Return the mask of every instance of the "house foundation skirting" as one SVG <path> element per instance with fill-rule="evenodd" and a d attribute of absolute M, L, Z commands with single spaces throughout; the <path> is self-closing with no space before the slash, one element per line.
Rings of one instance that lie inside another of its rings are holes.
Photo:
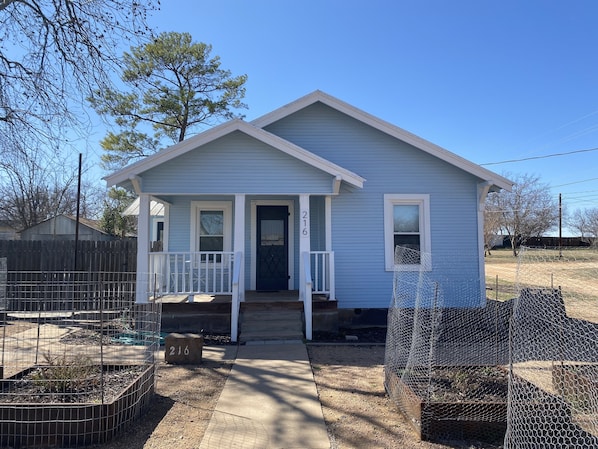
<path fill-rule="evenodd" d="M 369 327 L 385 327 L 387 323 L 388 308 L 350 308 L 344 309 L 338 309 L 338 323 L 339 327 L 344 328 Z"/>

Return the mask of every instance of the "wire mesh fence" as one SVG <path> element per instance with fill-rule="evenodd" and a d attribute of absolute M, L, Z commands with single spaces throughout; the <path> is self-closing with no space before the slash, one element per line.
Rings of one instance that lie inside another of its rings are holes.
<path fill-rule="evenodd" d="M 509 413 L 509 422 L 505 445 L 507 449 L 548 448 L 598 448 L 598 319 L 598 258 L 594 251 L 574 252 L 524 249 L 519 253 L 517 279 L 519 296 L 514 309 L 512 325 Z"/>
<path fill-rule="evenodd" d="M 423 439 L 500 439 L 507 449 L 563 448 L 584 449 L 598 447 L 598 282 L 598 257 L 594 251 L 566 253 L 560 251 L 522 249 L 517 262 L 516 294 L 513 299 L 501 301 L 487 300 L 483 306 L 478 301 L 478 278 L 464 282 L 440 278 L 431 271 L 413 269 L 432 256 L 404 248 L 397 248 L 395 263 L 402 268 L 394 276 L 393 301 L 389 310 L 385 370 L 386 389 Z"/>
<path fill-rule="evenodd" d="M 0 446 L 25 447 L 77 446 L 105 442 L 132 422 L 148 405 L 154 390 L 157 355 L 160 344 L 160 321 L 161 307 L 160 303 L 134 304 L 135 277 L 132 273 L 40 272 L 6 272 L 4 285 L 5 297 L 0 315 L 1 360 L 0 365 Z M 0 292 L 3 278 L 0 274 Z"/>
<path fill-rule="evenodd" d="M 385 381 L 387 389 L 422 439 L 430 440 L 459 438 L 496 441 L 502 438 L 506 429 L 508 337 L 508 325 L 511 304 L 494 301 L 481 301 L 480 279 L 465 280 L 444 279 L 432 271 L 412 268 L 431 266 L 427 261 L 432 255 L 405 248 L 396 248 L 395 264 L 400 267 L 411 267 L 411 270 L 397 269 L 394 278 L 393 301 L 389 310 L 385 364 Z"/>

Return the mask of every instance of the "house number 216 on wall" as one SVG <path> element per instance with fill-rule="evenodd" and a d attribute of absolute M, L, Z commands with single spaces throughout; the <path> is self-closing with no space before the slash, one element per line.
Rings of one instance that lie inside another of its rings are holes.
<path fill-rule="evenodd" d="M 304 210 L 301 213 L 301 228 L 302 228 L 301 232 L 302 236 L 308 237 L 309 233 L 309 215 L 308 211 Z"/>

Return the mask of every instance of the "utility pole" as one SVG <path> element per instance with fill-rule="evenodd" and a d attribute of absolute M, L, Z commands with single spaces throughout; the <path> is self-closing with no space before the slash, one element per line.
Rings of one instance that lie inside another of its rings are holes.
<path fill-rule="evenodd" d="M 562 195 L 563 194 L 559 193 L 559 258 L 562 258 Z"/>
<path fill-rule="evenodd" d="M 75 234 L 75 244 L 74 265 L 73 270 L 77 272 L 78 266 L 78 255 L 79 233 L 80 211 L 81 182 L 82 160 L 82 155 L 80 152 L 79 156 L 78 173 L 77 198 L 76 211 Z"/>

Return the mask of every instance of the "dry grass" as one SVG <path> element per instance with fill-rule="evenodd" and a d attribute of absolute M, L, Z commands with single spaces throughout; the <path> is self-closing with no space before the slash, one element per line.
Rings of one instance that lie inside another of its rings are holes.
<path fill-rule="evenodd" d="M 485 257 L 486 284 L 489 289 L 488 296 L 493 299 L 505 300 L 517 297 L 517 282 L 526 287 L 543 288 L 559 288 L 563 291 L 567 313 L 570 317 L 584 319 L 598 323 L 598 251 L 587 249 L 563 250 L 526 250 L 519 259 L 514 257 L 511 250 L 492 250 L 492 255 Z"/>

